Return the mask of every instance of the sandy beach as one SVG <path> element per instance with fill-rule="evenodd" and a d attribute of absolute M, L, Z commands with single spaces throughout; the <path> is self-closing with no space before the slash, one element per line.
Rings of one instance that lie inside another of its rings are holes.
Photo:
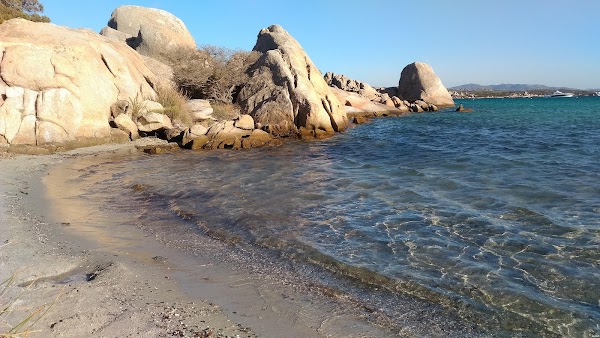
<path fill-rule="evenodd" d="M 80 337 L 85 336 L 112 337 L 139 336 L 151 337 L 172 336 L 199 337 L 250 337 L 353 336 L 368 337 L 395 336 L 373 310 L 361 308 L 350 300 L 317 286 L 298 285 L 287 279 L 220 262 L 218 256 L 197 254 L 192 264 L 174 248 L 161 244 L 159 239 L 139 229 L 130 228 L 114 237 L 78 225 L 99 212 L 87 210 L 85 204 L 68 198 L 77 187 L 76 183 L 67 184 L 69 172 L 78 170 L 72 163 L 82 163 L 81 159 L 138 152 L 132 145 L 104 145 L 51 155 L 37 156 L 2 154 L 0 160 L 0 281 L 14 278 L 14 282 L 3 289 L 7 293 L 0 299 L 3 307 L 11 303 L 10 311 L 0 316 L 1 332 L 7 332 L 24 318 L 37 311 L 37 315 L 17 332 L 29 331 L 32 336 Z M 229 250 L 225 243 L 205 244 L 207 251 L 224 252 Z M 182 268 L 186 265 L 197 265 L 192 269 Z M 119 237 L 130 239 L 120 242 Z"/>
<path fill-rule="evenodd" d="M 6 289 L 7 293 L 1 300 L 3 306 L 14 301 L 10 311 L 1 318 L 1 332 L 7 331 L 28 315 L 41 308 L 44 314 L 30 330 L 33 336 L 52 336 L 71 337 L 94 336 L 104 337 L 145 336 L 190 336 L 194 337 L 225 336 L 251 337 L 255 335 L 251 330 L 230 321 L 217 306 L 207 301 L 192 299 L 178 291 L 169 274 L 168 267 L 157 258 L 148 257 L 151 264 L 122 255 L 109 256 L 104 252 L 88 249 L 96 239 L 90 238 L 88 243 L 69 234 L 68 223 L 56 224 L 47 216 L 51 207 L 45 197 L 45 189 L 40 179 L 53 166 L 74 156 L 82 156 L 87 152 L 112 151 L 123 146 L 103 146 L 61 154 L 44 156 L 15 156 L 3 155 L 0 161 L 0 228 L 0 279 L 4 281 L 14 275 L 14 283 Z M 35 320 L 31 320 L 20 332 L 24 331 Z"/>

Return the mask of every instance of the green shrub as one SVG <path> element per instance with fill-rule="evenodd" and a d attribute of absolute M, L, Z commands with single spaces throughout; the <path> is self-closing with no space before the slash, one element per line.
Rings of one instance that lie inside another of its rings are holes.
<path fill-rule="evenodd" d="M 43 13 L 43 5 L 36 0 L 0 0 L 0 24 L 10 19 L 15 18 L 21 18 L 37 22 L 50 22 L 50 19 L 46 16 L 42 16 L 37 13 Z"/>

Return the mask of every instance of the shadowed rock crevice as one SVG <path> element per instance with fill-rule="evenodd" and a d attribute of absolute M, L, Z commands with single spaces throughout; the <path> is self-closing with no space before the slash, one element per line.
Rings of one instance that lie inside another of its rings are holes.
<path fill-rule="evenodd" d="M 108 62 L 103 54 L 101 54 L 101 59 L 104 64 L 110 73 L 115 77 L 116 77 L 115 73 L 112 70 L 109 64 L 108 63 Z"/>
<path fill-rule="evenodd" d="M 157 88 L 157 87 L 150 77 L 148 76 L 144 76 L 144 79 L 148 85 L 150 87 L 156 90 Z"/>

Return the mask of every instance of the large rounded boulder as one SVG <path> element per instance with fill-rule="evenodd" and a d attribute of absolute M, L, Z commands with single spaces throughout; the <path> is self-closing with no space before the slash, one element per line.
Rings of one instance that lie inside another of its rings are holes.
<path fill-rule="evenodd" d="M 268 127 L 269 131 L 274 134 L 283 136 L 298 133 L 320 135 L 332 133 L 346 129 L 348 125 L 348 120 L 344 109 L 336 97 L 331 91 L 320 72 L 297 41 L 279 25 L 273 25 L 260 31 L 254 50 L 263 54 L 250 69 L 250 80 L 242 89 L 238 96 L 237 101 L 245 112 L 253 117 L 256 122 Z"/>
<path fill-rule="evenodd" d="M 154 75 L 145 65 L 140 55 L 125 45 L 108 39 L 88 30 L 67 28 L 46 23 L 37 23 L 21 19 L 11 19 L 0 26 L 0 144 L 23 145 L 61 144 L 89 139 L 97 140 L 108 139 L 111 135 L 109 121 L 113 104 L 119 101 L 137 97 L 154 97 Z"/>
<path fill-rule="evenodd" d="M 172 14 L 163 10 L 138 6 L 125 5 L 119 7 L 114 10 L 108 23 L 107 27 L 102 29 L 101 34 L 114 39 L 123 41 L 136 50 L 141 54 L 151 57 L 159 57 L 163 54 L 181 47 L 191 48 L 195 49 L 196 45 L 195 41 L 183 22 Z"/>
<path fill-rule="evenodd" d="M 425 63 L 420 62 L 416 62 L 406 66 L 402 71 L 399 83 L 398 92 L 400 98 L 412 102 L 419 100 L 441 107 L 454 106 L 454 101 L 446 88 L 442 83 L 440 79 L 434 72 L 431 66 Z"/>

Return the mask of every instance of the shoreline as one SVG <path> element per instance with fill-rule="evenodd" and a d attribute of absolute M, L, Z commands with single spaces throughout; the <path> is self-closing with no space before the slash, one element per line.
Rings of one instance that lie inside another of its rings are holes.
<path fill-rule="evenodd" d="M 208 268 L 201 273 L 183 265 L 202 257 L 180 253 L 140 229 L 128 226 L 119 236 L 140 239 L 136 247 L 127 247 L 127 242 L 119 243 L 97 231 L 77 225 L 90 215 L 82 208 L 83 204 L 69 201 L 70 188 L 66 188 L 58 177 L 73 169 L 73 164 L 87 157 L 112 156 L 118 153 L 141 153 L 131 145 L 102 145 L 89 148 L 80 148 L 68 152 L 42 156 L 16 155 L 0 158 L 0 195 L 4 196 L 0 214 L 0 241 L 0 278 L 3 282 L 14 273 L 16 282 L 9 290 L 8 297 L 20 305 L 2 323 L 2 330 L 8 330 L 7 324 L 13 325 L 41 306 L 48 310 L 31 329 L 32 337 L 50 334 L 71 337 L 96 335 L 103 336 L 143 336 L 238 337 L 272 336 L 288 337 L 311 336 L 346 336 L 375 337 L 396 336 L 389 330 L 370 323 L 353 309 L 341 309 L 335 315 L 307 308 L 317 298 L 313 295 L 307 297 L 297 285 L 286 285 L 287 281 L 271 280 L 266 283 L 260 272 L 249 273 L 209 256 L 202 265 Z M 229 250 L 224 243 L 216 243 L 217 250 Z M 333 299 L 328 301 L 330 309 L 340 305 Z M 206 285 L 199 285 L 196 280 L 206 280 Z M 221 303 L 227 307 L 227 312 L 220 308 Z"/>
<path fill-rule="evenodd" d="M 121 145 L 111 145 L 80 149 L 65 153 L 42 156 L 29 156 L 21 155 L 10 158 L 0 158 L 0 194 L 2 198 L 0 209 L 0 277 L 2 281 L 14 276 L 15 280 L 2 301 L 15 301 L 13 309 L 1 323 L 0 332 L 4 332 L 40 307 L 47 311 L 31 329 L 31 336 L 56 335 L 71 337 L 98 335 L 103 336 L 169 336 L 173 335 L 225 337 L 229 336 L 252 337 L 257 336 L 250 329 L 234 323 L 213 303 L 197 299 L 191 299 L 177 287 L 167 266 L 158 261 L 151 264 L 126 255 L 110 255 L 99 248 L 89 249 L 95 238 L 86 240 L 69 232 L 69 222 L 59 223 L 52 219 L 49 201 L 45 200 L 45 187 L 41 180 L 51 169 L 72 158 L 97 152 L 104 153 L 128 148 Z"/>
<path fill-rule="evenodd" d="M 134 154 L 146 157 L 132 145 L 104 145 L 90 148 L 80 148 L 69 152 L 42 156 L 17 155 L 10 159 L 0 159 L 0 182 L 5 195 L 15 197 L 4 201 L 11 211 L 1 209 L 2 228 L 11 231 L 6 240 L 27 242 L 27 248 L 14 258 L 16 247 L 0 247 L 0 278 L 22 266 L 27 266 L 28 275 L 19 276 L 19 282 L 38 280 L 23 300 L 27 303 L 41 304 L 52 298 L 61 287 L 66 291 L 36 326 L 42 332 L 65 336 L 91 335 L 114 336 L 132 335 L 169 336 L 174 333 L 195 336 L 211 333 L 218 337 L 238 336 L 243 337 L 266 336 L 290 337 L 309 336 L 344 336 L 371 337 L 447 334 L 456 336 L 465 327 L 476 336 L 484 333 L 471 324 L 458 322 L 438 307 L 402 297 L 394 305 L 396 312 L 406 311 L 405 318 L 394 323 L 384 309 L 370 307 L 344 291 L 348 286 L 329 285 L 317 279 L 325 278 L 318 272 L 312 272 L 313 282 L 300 281 L 294 269 L 313 269 L 306 264 L 270 263 L 268 257 L 255 260 L 240 256 L 248 253 L 234 245 L 201 235 L 201 250 L 185 241 L 198 241 L 197 234 L 162 234 L 130 225 L 114 230 L 88 223 L 117 224 L 110 218 L 125 219 L 121 214 L 105 214 L 77 198 L 81 192 L 77 180 L 78 174 L 103 157 L 111 161 Z M 419 319 L 419 310 L 432 313 Z"/>

